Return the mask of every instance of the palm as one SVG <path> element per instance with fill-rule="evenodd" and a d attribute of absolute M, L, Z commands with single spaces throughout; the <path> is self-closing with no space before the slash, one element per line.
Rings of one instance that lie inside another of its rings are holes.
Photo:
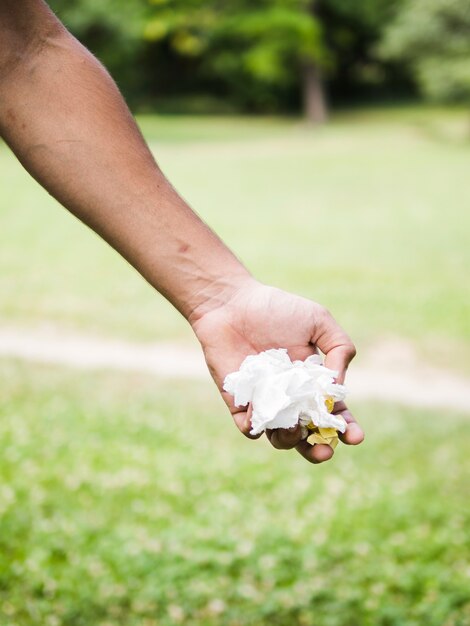
<path fill-rule="evenodd" d="M 313 353 L 314 349 L 310 342 L 312 326 L 314 322 L 314 303 L 269 287 L 260 287 L 238 298 L 228 305 L 215 310 L 200 321 L 197 331 L 211 373 L 220 389 L 224 378 L 229 373 L 238 369 L 245 357 L 270 348 L 281 347 L 288 348 L 291 357 L 302 359 Z"/>

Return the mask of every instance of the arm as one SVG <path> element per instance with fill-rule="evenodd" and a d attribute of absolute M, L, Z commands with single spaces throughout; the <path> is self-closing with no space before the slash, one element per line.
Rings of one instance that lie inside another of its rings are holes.
<path fill-rule="evenodd" d="M 210 370 L 220 390 L 224 375 L 238 367 L 245 355 L 270 347 L 281 346 L 291 348 L 292 357 L 303 358 L 314 351 L 314 343 L 327 354 L 328 365 L 340 370 L 341 379 L 354 352 L 350 339 L 319 305 L 258 284 L 222 242 L 192 211 L 167 180 L 155 162 L 118 90 L 108 73 L 90 53 L 68 33 L 42 0 L 4 0 L 0 6 L 0 133 L 29 172 L 70 211 L 104 238 L 188 319 L 202 344 Z M 271 441 L 278 447 L 300 446 L 300 451 L 310 460 L 322 460 L 322 450 L 314 452 L 298 441 L 298 434 L 276 432 Z M 236 410 L 225 397 L 237 424 L 244 434 L 248 431 L 247 413 Z M 354 425 L 346 435 L 354 444 L 360 437 L 358 427 Z M 268 317 L 273 322 L 270 331 L 265 321 Z M 323 449 L 324 458 L 331 454 Z"/>

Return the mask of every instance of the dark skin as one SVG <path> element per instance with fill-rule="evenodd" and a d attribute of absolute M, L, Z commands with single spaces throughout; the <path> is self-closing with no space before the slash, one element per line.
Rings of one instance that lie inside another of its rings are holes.
<path fill-rule="evenodd" d="M 322 306 L 314 302 L 259 283 L 215 234 L 198 217 L 170 184 L 156 163 L 113 80 L 100 64 L 65 28 L 42 0 L 0 0 L 0 133 L 29 173 L 71 212 L 100 235 L 124 257 L 161 293 L 172 303 L 189 322 L 200 342 L 210 371 L 240 431 L 250 437 L 249 407 L 234 407 L 231 397 L 222 391 L 223 378 L 229 373 L 236 370 L 247 355 L 277 347 L 287 348 L 292 359 L 304 359 L 319 349 L 324 353 L 326 366 L 338 371 L 338 382 L 343 382 L 355 349 L 350 338 Z M 267 436 L 275 448 L 296 449 L 308 462 L 317 463 L 330 459 L 334 451 L 327 445 L 312 446 L 300 438 L 300 429 L 268 431 Z M 338 403 L 333 410 L 346 418 L 348 426 L 342 438 L 345 443 L 354 445 L 363 441 L 363 433 L 344 403 Z"/>

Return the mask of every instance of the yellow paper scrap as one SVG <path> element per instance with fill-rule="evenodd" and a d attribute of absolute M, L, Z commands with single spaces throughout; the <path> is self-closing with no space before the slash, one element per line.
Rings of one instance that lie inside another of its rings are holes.
<path fill-rule="evenodd" d="M 333 410 L 335 402 L 333 398 L 330 396 L 329 396 L 325 398 L 325 405 L 327 409 L 327 410 L 330 414 Z"/>
<path fill-rule="evenodd" d="M 339 442 L 338 436 L 338 432 L 333 428 L 320 428 L 311 422 L 307 427 L 309 434 L 307 441 L 311 444 L 323 444 L 330 445 L 334 450 Z"/>
<path fill-rule="evenodd" d="M 338 435 L 336 429 L 332 428 L 320 428 L 322 427 L 318 428 L 320 435 L 324 438 L 328 438 L 337 437 Z"/>
<path fill-rule="evenodd" d="M 329 443 L 329 444 L 333 449 L 334 450 L 338 444 L 339 440 L 338 436 L 335 436 L 337 437 L 331 439 Z"/>
<path fill-rule="evenodd" d="M 324 444 L 328 444 L 328 441 L 319 435 L 317 434 L 313 434 L 308 438 L 308 442 L 311 443 Z"/>

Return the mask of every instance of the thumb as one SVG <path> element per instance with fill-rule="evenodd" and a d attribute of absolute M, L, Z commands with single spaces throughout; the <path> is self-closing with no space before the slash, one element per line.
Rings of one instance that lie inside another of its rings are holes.
<path fill-rule="evenodd" d="M 330 369 L 338 371 L 338 375 L 336 381 L 341 384 L 344 382 L 347 369 L 349 364 L 356 354 L 356 349 L 351 339 L 326 309 L 321 308 L 319 312 L 316 312 L 314 331 L 312 335 L 311 342 L 317 346 L 325 356 L 325 366 Z"/>

